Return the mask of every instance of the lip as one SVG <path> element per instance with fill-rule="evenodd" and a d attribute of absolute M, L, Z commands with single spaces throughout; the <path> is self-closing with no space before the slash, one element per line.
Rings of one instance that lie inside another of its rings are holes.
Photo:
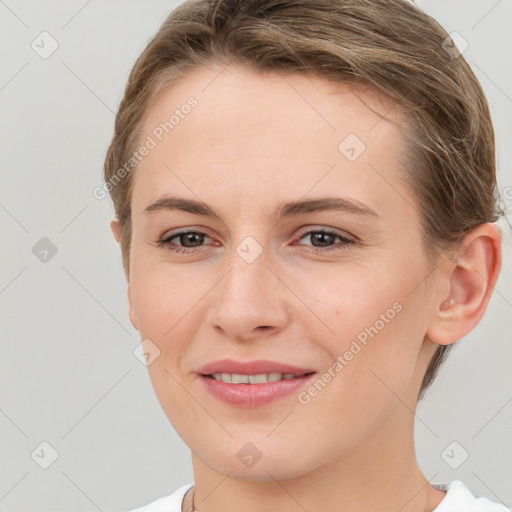
<path fill-rule="evenodd" d="M 254 384 L 235 384 L 218 381 L 201 374 L 200 379 L 209 393 L 216 398 L 230 405 L 245 408 L 255 408 L 272 402 L 298 391 L 308 383 L 311 379 L 315 377 L 316 373 L 312 373 L 301 377 L 292 379 L 273 382 Z"/>
<path fill-rule="evenodd" d="M 306 373 L 315 372 L 316 370 L 309 368 L 304 368 L 280 362 L 268 360 L 256 360 L 245 362 L 241 362 L 229 359 L 224 359 L 212 362 L 205 365 L 198 370 L 198 373 L 202 375 L 210 375 L 216 373 L 232 373 L 246 375 L 254 375 L 275 372 L 286 374 L 287 373 L 298 375 L 302 375 Z"/>
<path fill-rule="evenodd" d="M 198 372 L 201 381 L 205 387 L 206 391 L 216 398 L 230 405 L 242 408 L 255 408 L 275 401 L 290 395 L 306 385 L 317 374 L 315 370 L 269 360 L 258 360 L 247 362 L 240 362 L 224 359 L 204 365 Z M 253 384 L 236 384 L 219 381 L 207 376 L 216 373 L 233 373 L 247 375 L 255 375 L 272 372 L 291 373 L 302 376 L 297 378 L 272 382 Z"/>

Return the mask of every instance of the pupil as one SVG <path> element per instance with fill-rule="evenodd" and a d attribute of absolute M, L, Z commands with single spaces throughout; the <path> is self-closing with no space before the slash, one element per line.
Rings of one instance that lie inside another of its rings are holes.
<path fill-rule="evenodd" d="M 194 247 L 199 244 L 194 245 L 194 242 L 198 242 L 201 243 L 205 236 L 199 233 L 187 233 L 180 236 L 180 243 L 186 247 Z M 189 242 L 193 243 L 191 244 L 193 245 L 189 245 Z"/>
<path fill-rule="evenodd" d="M 315 233 L 310 236 L 312 236 L 314 240 L 315 239 L 320 242 L 320 245 L 329 245 L 335 242 L 333 240 L 333 235 L 328 233 Z"/>

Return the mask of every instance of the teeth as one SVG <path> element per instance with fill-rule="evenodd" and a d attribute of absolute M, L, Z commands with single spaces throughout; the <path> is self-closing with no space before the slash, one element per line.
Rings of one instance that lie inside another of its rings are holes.
<path fill-rule="evenodd" d="M 249 376 L 247 375 L 233 374 L 231 375 L 232 379 L 231 382 L 234 384 L 249 383 Z"/>
<path fill-rule="evenodd" d="M 257 384 L 270 382 L 274 382 L 282 380 L 288 380 L 300 377 L 293 374 L 284 374 L 277 372 L 272 372 L 266 374 L 248 375 L 225 373 L 216 373 L 212 375 L 214 379 L 223 382 L 237 384 Z"/>
<path fill-rule="evenodd" d="M 264 374 L 259 374 L 257 375 L 250 375 L 248 379 L 250 384 L 253 384 L 264 383 L 268 382 L 268 375 Z"/>

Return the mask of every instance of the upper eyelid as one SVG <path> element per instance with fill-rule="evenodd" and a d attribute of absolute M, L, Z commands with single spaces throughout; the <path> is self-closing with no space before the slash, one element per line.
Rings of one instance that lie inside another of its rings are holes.
<path fill-rule="evenodd" d="M 177 236 L 190 233 L 198 233 L 203 234 L 209 238 L 213 238 L 208 234 L 204 228 L 185 228 L 179 229 L 178 227 L 178 231 L 170 233 L 171 232 L 166 232 L 159 238 L 162 240 L 168 240 Z"/>
<path fill-rule="evenodd" d="M 352 239 L 357 240 L 357 237 L 343 230 L 326 226 L 307 226 L 300 230 L 298 236 L 302 237 L 318 231 L 321 232 L 327 232 L 343 238 L 348 238 Z"/>

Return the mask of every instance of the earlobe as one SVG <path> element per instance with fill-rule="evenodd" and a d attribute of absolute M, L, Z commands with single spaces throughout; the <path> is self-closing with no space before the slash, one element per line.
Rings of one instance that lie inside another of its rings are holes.
<path fill-rule="evenodd" d="M 438 296 L 434 305 L 433 317 L 426 335 L 432 341 L 440 345 L 447 345 L 458 341 L 474 329 L 484 314 L 489 302 L 501 269 L 501 233 L 496 225 L 487 223 L 479 226 L 466 235 L 455 261 L 448 258 L 444 261 L 442 271 L 449 282 L 449 291 L 448 296 Z"/>
<path fill-rule="evenodd" d="M 112 232 L 118 244 L 121 240 L 121 228 L 120 223 L 117 217 L 112 220 L 110 224 Z"/>

